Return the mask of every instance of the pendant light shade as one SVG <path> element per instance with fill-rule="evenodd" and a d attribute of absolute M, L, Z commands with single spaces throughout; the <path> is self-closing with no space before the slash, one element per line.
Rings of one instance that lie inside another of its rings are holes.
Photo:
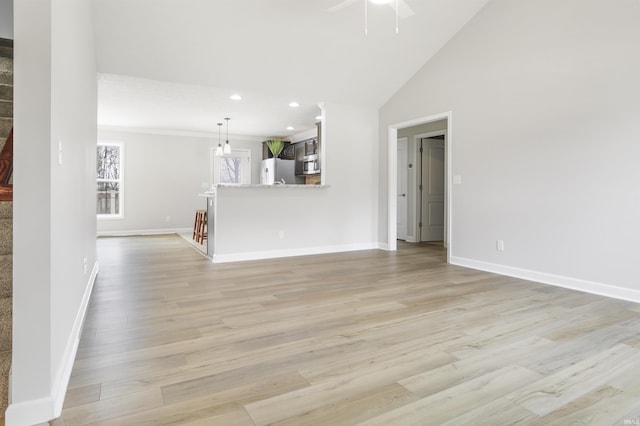
<path fill-rule="evenodd" d="M 230 154 L 231 152 L 231 147 L 229 142 L 228 131 L 228 127 L 230 118 L 226 117 L 228 118 L 225 118 L 226 124 L 226 142 L 224 148 L 224 153 L 226 154 Z"/>
<path fill-rule="evenodd" d="M 218 156 L 223 156 L 223 149 L 221 145 L 221 129 L 222 123 L 217 123 L 219 130 L 219 141 L 218 146 L 216 149 L 215 155 Z"/>

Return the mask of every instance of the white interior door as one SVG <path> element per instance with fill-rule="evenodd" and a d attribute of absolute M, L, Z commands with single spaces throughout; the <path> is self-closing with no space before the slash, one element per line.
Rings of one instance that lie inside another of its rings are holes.
<path fill-rule="evenodd" d="M 421 186 L 422 190 L 420 238 L 421 241 L 444 241 L 444 226 L 445 178 L 445 162 L 444 139 L 434 138 L 426 138 L 421 140 L 422 172 Z"/>
<path fill-rule="evenodd" d="M 408 138 L 398 138 L 397 173 L 397 239 L 406 240 L 407 236 L 407 221 L 408 217 L 407 202 L 408 161 Z"/>

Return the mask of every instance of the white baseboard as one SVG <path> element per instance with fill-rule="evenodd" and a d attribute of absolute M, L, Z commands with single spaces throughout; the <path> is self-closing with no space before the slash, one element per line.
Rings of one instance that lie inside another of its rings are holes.
<path fill-rule="evenodd" d="M 52 419 L 56 418 L 54 408 L 55 404 L 52 397 L 48 395 L 48 397 L 17 403 L 11 403 L 5 413 L 5 424 L 8 426 L 16 426 L 35 425 L 45 423 Z"/>
<path fill-rule="evenodd" d="M 157 235 L 175 234 L 177 233 L 192 232 L 192 228 L 169 228 L 165 229 L 154 229 L 132 230 L 110 231 L 103 231 L 97 232 L 97 237 L 109 237 L 132 236 Z"/>
<path fill-rule="evenodd" d="M 97 260 L 92 270 L 67 343 L 61 364 L 56 374 L 50 396 L 43 398 L 11 404 L 6 411 L 6 426 L 19 426 L 45 423 L 60 416 L 76 354 L 88 305 L 99 269 Z"/>
<path fill-rule="evenodd" d="M 638 303 L 640 303 L 640 291 L 606 284 L 563 276 L 497 264 L 453 256 L 451 256 L 450 263 L 456 265 L 499 274 L 528 280 L 570 289 L 613 298 Z"/>
<path fill-rule="evenodd" d="M 69 339 L 67 343 L 63 357 L 63 361 L 55 377 L 52 389 L 53 397 L 55 404 L 54 419 L 61 415 L 62 408 L 75 359 L 77 350 L 82 332 L 85 318 L 92 292 L 99 269 L 99 265 L 96 260 L 92 269 L 88 283 L 75 319 Z"/>
<path fill-rule="evenodd" d="M 334 253 L 354 251 L 364 250 L 379 249 L 380 243 L 362 243 L 358 244 L 354 244 L 314 247 L 279 250 L 252 252 L 225 254 L 215 254 L 212 259 L 214 263 L 225 263 L 252 260 L 260 260 L 277 258 L 292 257 L 310 255 Z"/>

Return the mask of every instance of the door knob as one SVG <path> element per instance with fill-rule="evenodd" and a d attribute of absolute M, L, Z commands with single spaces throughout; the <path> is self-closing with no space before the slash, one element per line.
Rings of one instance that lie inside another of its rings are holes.
<path fill-rule="evenodd" d="M 405 197 L 406 197 L 406 194 L 402 193 L 404 194 L 400 194 L 400 196 Z"/>

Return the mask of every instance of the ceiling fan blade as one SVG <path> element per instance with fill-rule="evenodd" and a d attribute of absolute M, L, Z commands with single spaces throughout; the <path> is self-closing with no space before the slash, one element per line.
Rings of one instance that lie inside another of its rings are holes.
<path fill-rule="evenodd" d="M 359 0 L 345 0 L 327 9 L 331 12 L 336 12 L 345 8 L 358 1 Z"/>
<path fill-rule="evenodd" d="M 405 0 L 399 0 L 398 3 L 399 4 L 398 9 L 399 9 L 398 14 L 400 18 L 407 18 L 414 15 L 414 12 L 406 2 Z M 395 10 L 395 0 L 394 0 L 390 3 L 390 7 L 391 7 Z"/>

